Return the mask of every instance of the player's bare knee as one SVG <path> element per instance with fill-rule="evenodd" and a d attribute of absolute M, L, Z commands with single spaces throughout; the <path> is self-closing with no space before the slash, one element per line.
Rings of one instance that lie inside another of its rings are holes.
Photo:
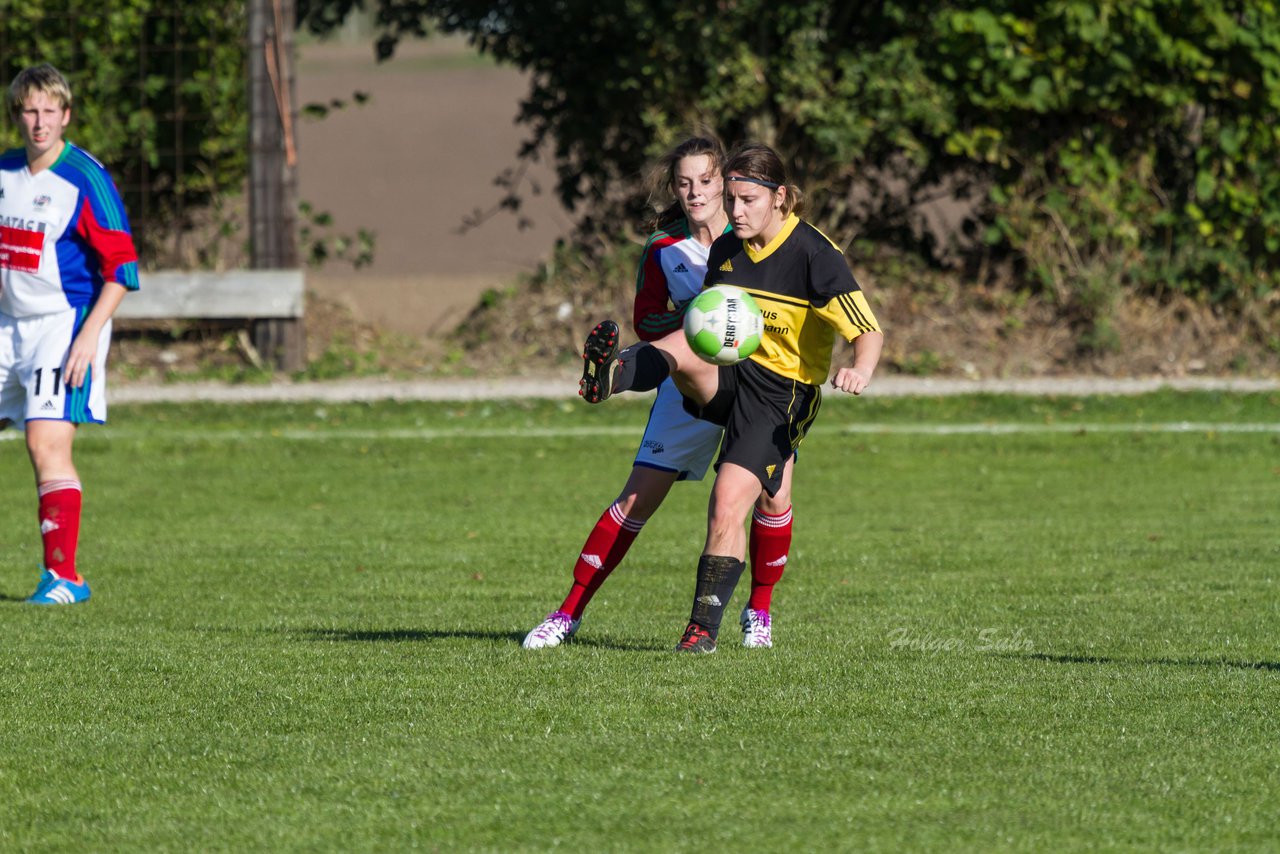
<path fill-rule="evenodd" d="M 791 505 L 791 499 L 790 490 L 780 489 L 775 495 L 771 496 L 766 492 L 762 491 L 760 496 L 755 505 L 756 509 L 767 515 L 782 515 Z"/>
<path fill-rule="evenodd" d="M 740 530 L 744 521 L 740 513 L 734 508 L 722 504 L 718 504 L 710 508 L 708 523 L 708 533 L 711 540 L 723 541 L 732 533 Z"/>
<path fill-rule="evenodd" d="M 641 491 L 625 491 L 615 501 L 618 511 L 629 519 L 639 521 L 647 521 L 661 503 L 662 498 L 651 495 L 642 489 Z"/>
<path fill-rule="evenodd" d="M 636 495 L 625 513 L 630 519 L 647 521 L 656 511 L 662 502 L 663 497 L 644 492 Z"/>
<path fill-rule="evenodd" d="M 47 429 L 29 423 L 26 435 L 26 445 L 31 461 L 38 471 L 49 469 L 65 469 L 71 466 L 74 429 L 51 428 Z"/>

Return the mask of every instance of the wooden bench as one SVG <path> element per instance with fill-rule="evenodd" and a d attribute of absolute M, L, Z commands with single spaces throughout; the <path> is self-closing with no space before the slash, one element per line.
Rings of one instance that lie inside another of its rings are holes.
<path fill-rule="evenodd" d="M 159 271 L 139 274 L 140 291 L 126 295 L 114 317 L 124 320 L 169 320 L 174 319 L 251 320 L 253 346 L 263 359 L 279 369 L 293 372 L 305 367 L 305 340 L 303 326 L 305 283 L 302 269 L 283 270 L 241 270 L 217 273 L 200 271 Z"/>

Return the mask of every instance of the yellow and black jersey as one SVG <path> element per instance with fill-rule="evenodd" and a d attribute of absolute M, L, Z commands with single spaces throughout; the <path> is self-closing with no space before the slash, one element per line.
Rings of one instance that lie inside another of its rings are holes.
<path fill-rule="evenodd" d="M 777 374 L 808 384 L 821 385 L 828 379 L 835 332 L 850 341 L 867 332 L 876 331 L 880 328 L 840 249 L 820 231 L 792 214 L 787 218 L 780 233 L 759 252 L 731 233 L 716 239 L 710 250 L 704 287 L 730 283 L 751 293 L 764 313 L 764 333 L 760 346 L 749 358 Z"/>

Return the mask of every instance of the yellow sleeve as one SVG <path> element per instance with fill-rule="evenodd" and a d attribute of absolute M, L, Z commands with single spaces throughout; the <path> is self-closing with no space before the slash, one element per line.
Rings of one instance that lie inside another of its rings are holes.
<path fill-rule="evenodd" d="M 867 332 L 880 331 L 880 327 L 861 289 L 836 295 L 821 307 L 814 306 L 813 310 L 841 336 L 850 341 Z"/>

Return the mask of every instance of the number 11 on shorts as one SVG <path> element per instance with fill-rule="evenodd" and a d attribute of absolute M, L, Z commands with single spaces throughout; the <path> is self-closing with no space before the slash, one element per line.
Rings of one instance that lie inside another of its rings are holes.
<path fill-rule="evenodd" d="M 49 371 L 52 377 L 52 386 L 51 397 L 56 397 L 60 395 L 61 391 L 61 378 L 63 370 L 60 366 Z M 35 377 L 35 384 L 33 396 L 38 397 L 42 394 L 44 368 L 37 368 L 34 373 Z"/>

